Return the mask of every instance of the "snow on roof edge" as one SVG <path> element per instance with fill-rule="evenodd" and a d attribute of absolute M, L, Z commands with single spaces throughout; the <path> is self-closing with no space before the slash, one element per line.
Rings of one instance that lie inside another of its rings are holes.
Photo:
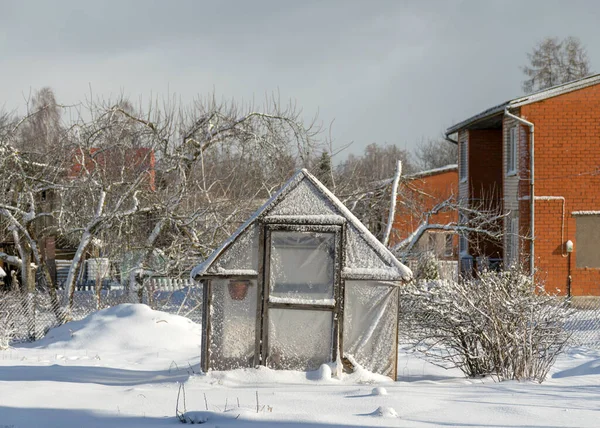
<path fill-rule="evenodd" d="M 427 176 L 450 171 L 454 170 L 458 170 L 458 164 L 449 164 L 444 166 L 437 168 L 422 171 L 411 174 L 404 175 L 400 178 L 409 179 L 415 179 Z M 393 183 L 394 178 L 388 178 L 386 179 L 377 181 L 373 183 L 376 186 L 382 186 Z"/>
<path fill-rule="evenodd" d="M 600 211 L 588 210 L 583 210 L 581 211 L 575 211 L 571 212 L 571 215 L 576 216 L 587 216 L 585 215 L 595 216 L 600 215 Z"/>
<path fill-rule="evenodd" d="M 413 179 L 445 172 L 456 170 L 458 170 L 458 164 L 449 164 L 444 166 L 428 170 L 422 171 L 412 174 L 404 176 L 404 178 L 409 179 Z"/>

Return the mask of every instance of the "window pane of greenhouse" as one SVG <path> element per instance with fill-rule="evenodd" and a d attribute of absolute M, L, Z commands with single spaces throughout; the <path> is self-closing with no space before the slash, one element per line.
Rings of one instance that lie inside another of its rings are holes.
<path fill-rule="evenodd" d="M 362 366 L 373 372 L 393 376 L 395 369 L 397 340 L 398 288 L 381 283 L 369 281 L 346 281 L 345 292 L 344 335 L 344 356 L 350 355 Z"/>
<path fill-rule="evenodd" d="M 269 351 L 267 364 L 269 368 L 296 370 L 316 370 L 321 364 L 330 362 L 332 357 L 332 329 L 333 317 L 332 312 L 328 311 L 297 310 L 291 309 L 278 309 L 270 308 L 268 326 L 269 332 L 268 337 Z"/>
<path fill-rule="evenodd" d="M 271 236 L 270 277 L 270 295 L 278 298 L 305 299 L 316 301 L 333 298 L 334 270 L 335 244 L 335 233 L 272 231 Z"/>
<path fill-rule="evenodd" d="M 222 279 L 212 281 L 212 309 L 210 348 L 209 354 L 210 360 L 210 367 L 215 370 L 226 370 L 243 367 L 250 367 L 254 366 L 257 299 L 257 288 L 255 280 L 228 280 Z"/>

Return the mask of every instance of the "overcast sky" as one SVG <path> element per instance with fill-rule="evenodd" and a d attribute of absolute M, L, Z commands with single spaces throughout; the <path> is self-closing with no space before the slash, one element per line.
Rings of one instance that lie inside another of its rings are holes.
<path fill-rule="evenodd" d="M 220 97 L 261 101 L 276 90 L 284 100 L 294 99 L 309 118 L 317 113 L 326 127 L 333 121 L 331 134 L 337 147 L 354 142 L 349 150 L 359 154 L 368 143 L 389 143 L 410 149 L 421 140 L 438 137 L 445 128 L 481 110 L 520 95 L 523 76 L 518 67 L 526 62 L 526 53 L 544 36 L 577 36 L 586 45 L 593 71 L 600 71 L 600 2 L 592 1 L 313 1 L 256 0 L 222 1 L 10 1 L 0 0 L 0 109 L 11 110 L 22 105 L 29 92 L 47 85 L 53 88 L 60 103 L 73 103 L 84 98 L 91 87 L 95 95 L 107 97 L 123 94 L 135 99 L 176 93 L 184 102 L 214 91 Z"/>

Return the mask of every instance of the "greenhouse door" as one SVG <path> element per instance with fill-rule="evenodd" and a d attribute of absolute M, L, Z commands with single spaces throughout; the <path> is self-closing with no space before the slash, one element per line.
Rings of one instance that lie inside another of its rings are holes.
<path fill-rule="evenodd" d="M 275 369 L 316 370 L 321 364 L 330 362 L 336 358 L 335 351 L 338 345 L 338 325 L 340 262 L 341 226 L 319 226 L 267 225 L 265 239 L 264 292 L 262 328 L 262 351 L 267 366 Z"/>

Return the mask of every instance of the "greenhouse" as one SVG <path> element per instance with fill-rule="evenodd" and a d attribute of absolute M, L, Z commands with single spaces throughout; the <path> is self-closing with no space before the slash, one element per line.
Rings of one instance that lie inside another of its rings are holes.
<path fill-rule="evenodd" d="M 306 170 L 300 170 L 291 179 L 207 259 L 192 271 L 192 278 L 204 284 L 203 336 L 201 362 L 203 370 L 224 370 L 262 365 L 275 369 L 315 370 L 325 363 L 338 362 L 338 366 L 350 369 L 357 364 L 371 371 L 395 378 L 398 335 L 398 287 L 411 278 L 411 271 L 398 261 L 330 191 Z"/>

